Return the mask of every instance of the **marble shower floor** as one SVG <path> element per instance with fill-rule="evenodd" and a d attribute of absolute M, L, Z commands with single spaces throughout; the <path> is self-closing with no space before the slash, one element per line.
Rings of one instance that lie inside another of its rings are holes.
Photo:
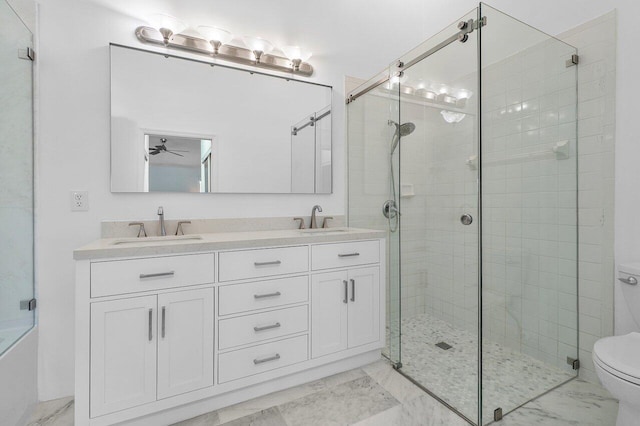
<path fill-rule="evenodd" d="M 426 314 L 402 320 L 402 371 L 470 419 L 477 418 L 477 388 L 478 384 L 477 363 L 478 356 L 477 336 L 473 333 L 459 329 L 446 322 Z M 484 341 L 483 349 L 483 423 L 487 425 L 493 418 L 493 410 L 499 407 L 506 413 L 571 379 L 574 375 L 514 350 L 496 343 Z M 445 351 L 435 345 L 440 342 L 447 343 L 453 347 Z"/>
<path fill-rule="evenodd" d="M 322 426 L 345 425 L 370 426 L 466 426 L 465 421 L 393 369 L 388 362 L 382 360 L 367 366 L 244 402 L 178 423 L 174 426 Z M 599 386 L 578 379 L 570 382 L 505 416 L 496 426 L 568 426 L 572 425 L 589 426 L 615 426 L 617 403 Z M 28 426 L 73 426 L 73 398 L 64 398 L 57 400 L 40 403 Z"/>

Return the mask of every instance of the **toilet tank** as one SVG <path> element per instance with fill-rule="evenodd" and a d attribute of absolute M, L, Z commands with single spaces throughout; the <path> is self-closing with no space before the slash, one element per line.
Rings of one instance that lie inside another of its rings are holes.
<path fill-rule="evenodd" d="M 635 324 L 637 330 L 640 330 L 640 263 L 629 263 L 627 264 L 620 264 L 618 267 L 618 276 L 617 274 L 618 283 L 622 298 Z"/>

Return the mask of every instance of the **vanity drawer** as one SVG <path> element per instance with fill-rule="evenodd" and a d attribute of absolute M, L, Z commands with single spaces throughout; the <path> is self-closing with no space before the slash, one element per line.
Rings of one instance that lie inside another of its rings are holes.
<path fill-rule="evenodd" d="M 303 302 L 308 301 L 308 276 L 297 277 L 267 280 L 255 282 L 222 286 L 219 287 L 219 296 L 218 301 L 219 305 L 218 312 L 221 316 L 230 314 Z"/>
<path fill-rule="evenodd" d="M 219 255 L 219 277 L 220 281 L 227 281 L 294 273 L 308 272 L 308 246 L 291 247 L 247 250 L 228 252 L 221 252 Z"/>
<path fill-rule="evenodd" d="M 312 270 L 318 270 L 375 263 L 380 262 L 380 253 L 379 240 L 373 241 L 360 241 L 331 244 L 321 244 L 312 246 Z"/>
<path fill-rule="evenodd" d="M 270 339 L 284 336 L 306 331 L 308 330 L 308 306 L 305 305 L 256 314 L 227 319 L 219 321 L 219 349 L 222 350 L 242 345 L 261 342 Z"/>
<path fill-rule="evenodd" d="M 91 297 L 98 297 L 177 287 L 210 283 L 214 283 L 214 253 L 209 253 L 190 255 L 172 256 L 115 261 L 97 262 L 91 263 Z"/>
<path fill-rule="evenodd" d="M 226 353 L 219 355 L 218 383 L 223 383 L 250 376 L 305 361 L 308 359 L 308 336 L 304 335 L 291 338 Z"/>

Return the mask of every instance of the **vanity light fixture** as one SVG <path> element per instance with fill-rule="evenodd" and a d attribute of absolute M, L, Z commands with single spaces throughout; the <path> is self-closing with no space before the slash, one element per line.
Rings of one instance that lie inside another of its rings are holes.
<path fill-rule="evenodd" d="M 230 62 L 309 77 L 313 74 L 313 67 L 306 62 L 311 56 L 310 52 L 298 46 L 285 46 L 281 50 L 287 57 L 270 53 L 276 48 L 271 42 L 259 37 L 242 37 L 247 48 L 229 44 L 233 38 L 232 34 L 226 30 L 211 26 L 198 26 L 197 30 L 200 36 L 195 36 L 179 33 L 185 29 L 186 25 L 173 16 L 162 14 L 154 14 L 149 20 L 152 26 L 140 26 L 135 31 L 137 38 L 143 43 L 162 46 L 169 48 L 203 55 Z"/>
<path fill-rule="evenodd" d="M 198 26 L 197 30 L 205 39 L 209 41 L 212 46 L 214 51 L 213 54 L 217 55 L 221 46 L 227 44 L 233 38 L 232 34 L 228 31 L 216 27 L 208 26 Z"/>
<path fill-rule="evenodd" d="M 173 16 L 166 14 L 161 13 L 157 13 L 150 16 L 148 20 L 152 27 L 159 31 L 163 38 L 164 45 L 169 45 L 169 40 L 174 34 L 178 34 L 186 28 L 186 25 L 181 21 Z"/>
<path fill-rule="evenodd" d="M 245 44 L 253 53 L 255 57 L 256 62 L 259 63 L 263 54 L 269 54 L 274 48 L 272 43 L 260 37 L 254 37 L 244 36 L 243 40 Z"/>
<path fill-rule="evenodd" d="M 282 51 L 292 63 L 293 70 L 299 70 L 300 66 L 302 62 L 306 62 L 313 54 L 309 51 L 305 50 L 299 46 L 283 46 L 281 49 Z"/>

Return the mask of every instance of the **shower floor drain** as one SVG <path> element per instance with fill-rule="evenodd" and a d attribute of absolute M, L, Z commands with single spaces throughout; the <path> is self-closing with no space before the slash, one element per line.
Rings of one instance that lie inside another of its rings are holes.
<path fill-rule="evenodd" d="M 440 342 L 436 344 L 436 346 L 444 350 L 447 350 L 452 348 L 453 347 L 445 342 Z"/>

